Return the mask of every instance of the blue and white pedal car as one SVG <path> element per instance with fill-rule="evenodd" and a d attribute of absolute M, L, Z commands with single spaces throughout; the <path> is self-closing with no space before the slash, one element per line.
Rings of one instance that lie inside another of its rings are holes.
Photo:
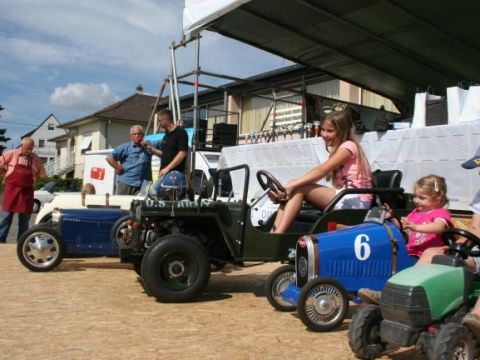
<path fill-rule="evenodd" d="M 413 265 L 417 261 L 406 252 L 406 236 L 391 220 L 385 220 L 386 212 L 382 207 L 370 209 L 362 224 L 343 228 L 336 231 L 303 236 L 297 242 L 295 256 L 295 265 L 285 265 L 275 270 L 267 280 L 266 291 L 268 301 L 279 311 L 291 311 L 296 308 L 301 319 L 308 328 L 315 331 L 328 331 L 340 325 L 348 313 L 349 300 L 360 302 L 356 292 L 361 288 L 368 288 L 381 291 L 389 278 L 398 271 Z"/>
<path fill-rule="evenodd" d="M 64 257 L 109 256 L 118 256 L 120 247 L 129 246 L 122 241 L 121 229 L 127 227 L 127 222 L 129 218 L 129 211 L 118 208 L 87 208 L 85 209 L 58 209 L 53 212 L 50 221 L 34 226 L 22 235 L 17 244 L 17 254 L 20 261 L 26 268 L 38 272 L 51 270 L 59 265 Z"/>

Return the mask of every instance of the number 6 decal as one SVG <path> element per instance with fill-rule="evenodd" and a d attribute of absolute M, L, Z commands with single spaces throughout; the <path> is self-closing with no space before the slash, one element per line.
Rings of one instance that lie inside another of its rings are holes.
<path fill-rule="evenodd" d="M 371 253 L 371 248 L 369 244 L 370 239 L 369 239 L 368 235 L 364 234 L 360 234 L 356 236 L 354 243 L 354 249 L 355 255 L 357 259 L 362 261 L 366 260 L 370 257 Z"/>

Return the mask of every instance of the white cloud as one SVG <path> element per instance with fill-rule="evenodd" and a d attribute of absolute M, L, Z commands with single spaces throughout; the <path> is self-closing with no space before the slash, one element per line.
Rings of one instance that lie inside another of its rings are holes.
<path fill-rule="evenodd" d="M 94 111 L 111 104 L 117 99 L 112 93 L 108 85 L 104 83 L 98 84 L 70 83 L 63 87 L 56 87 L 50 97 L 50 102 L 53 106 L 58 108 L 76 111 Z"/>
<path fill-rule="evenodd" d="M 6 56 L 12 56 L 21 61 L 27 63 L 46 64 L 72 63 L 76 61 L 86 59 L 83 53 L 79 50 L 71 47 L 52 44 L 14 37 L 8 38 L 0 36 L 0 42 L 2 45 L 0 48 L 0 52 Z"/>
<path fill-rule="evenodd" d="M 111 66 L 123 66 L 144 71 L 156 70 L 164 73 L 168 68 L 168 43 L 181 36 L 181 8 L 179 4 L 168 1 L 136 0 L 115 0 L 72 2 L 56 0 L 45 0 L 40 2 L 32 0 L 1 0 L 0 21 L 22 26 L 22 36 L 9 37 L 5 52 L 8 51 L 22 61 L 28 61 L 33 64 L 41 63 L 63 63 L 78 60 L 86 64 L 90 63 Z M 22 54 L 18 48 L 25 48 L 31 56 Z M 28 43 L 20 38 L 36 39 Z M 44 54 L 49 61 L 41 61 Z M 37 52 L 41 56 L 37 58 L 33 57 Z M 33 45 L 33 50 L 28 46 Z"/>

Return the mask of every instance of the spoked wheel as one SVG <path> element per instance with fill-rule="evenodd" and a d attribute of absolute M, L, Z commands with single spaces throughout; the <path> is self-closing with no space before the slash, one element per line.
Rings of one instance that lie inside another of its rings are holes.
<path fill-rule="evenodd" d="M 183 302 L 188 301 L 201 293 L 207 285 L 210 275 L 210 265 L 207 251 L 202 244 L 192 237 L 180 234 L 166 235 L 154 242 L 145 253 L 142 263 L 142 269 L 141 269 L 143 281 L 146 292 L 152 295 L 162 302 Z"/>
<path fill-rule="evenodd" d="M 287 289 L 289 285 L 295 282 L 295 265 L 285 265 L 278 268 L 270 274 L 267 280 L 265 288 L 265 293 L 268 300 L 271 305 L 276 309 L 283 312 L 292 311 L 296 310 L 296 306 L 289 303 L 282 298 L 282 293 Z"/>
<path fill-rule="evenodd" d="M 320 332 L 331 330 L 340 325 L 343 321 L 348 311 L 348 296 L 342 285 L 333 278 L 320 277 L 310 281 L 302 288 L 297 305 L 297 311 L 303 323 L 311 330 Z"/>
<path fill-rule="evenodd" d="M 118 219 L 113 225 L 111 231 L 111 240 L 117 245 L 119 249 L 129 249 L 131 245 L 130 239 L 125 239 L 123 231 L 128 228 L 128 221 L 132 219 L 132 215 L 127 215 Z"/>
<path fill-rule="evenodd" d="M 46 225 L 37 225 L 24 233 L 20 238 L 17 247 L 17 255 L 21 263 L 27 268 L 37 272 L 50 271 L 60 264 L 63 258 L 63 245 L 60 234 L 50 226 Z"/>
<path fill-rule="evenodd" d="M 380 333 L 380 324 L 382 320 L 382 316 L 379 306 L 375 305 L 368 305 L 355 314 L 349 327 L 348 338 L 350 347 L 357 357 L 364 359 L 370 359 L 378 357 L 385 349 L 386 344 L 381 340 Z"/>
<path fill-rule="evenodd" d="M 477 358 L 478 352 L 476 337 L 464 326 L 458 323 L 448 323 L 438 332 L 434 350 L 434 359 L 443 360 L 449 360 L 453 359 L 464 360 L 472 360 Z"/>

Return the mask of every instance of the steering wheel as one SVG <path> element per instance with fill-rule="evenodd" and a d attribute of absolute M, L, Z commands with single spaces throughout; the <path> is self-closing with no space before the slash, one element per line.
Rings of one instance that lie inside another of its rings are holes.
<path fill-rule="evenodd" d="M 441 238 L 445 245 L 449 247 L 456 256 L 461 256 L 464 260 L 470 255 L 471 251 L 474 246 L 480 246 L 480 240 L 477 236 L 470 232 L 466 230 L 457 228 L 450 228 L 441 234 Z M 466 241 L 463 243 L 456 243 L 455 235 L 461 236 L 466 238 Z"/>
<path fill-rule="evenodd" d="M 285 189 L 281 183 L 271 174 L 268 172 L 264 170 L 260 170 L 256 172 L 257 179 L 258 181 L 263 190 L 270 190 L 268 194 L 271 198 L 274 197 L 274 192 L 278 194 L 279 193 L 285 193 Z"/>

